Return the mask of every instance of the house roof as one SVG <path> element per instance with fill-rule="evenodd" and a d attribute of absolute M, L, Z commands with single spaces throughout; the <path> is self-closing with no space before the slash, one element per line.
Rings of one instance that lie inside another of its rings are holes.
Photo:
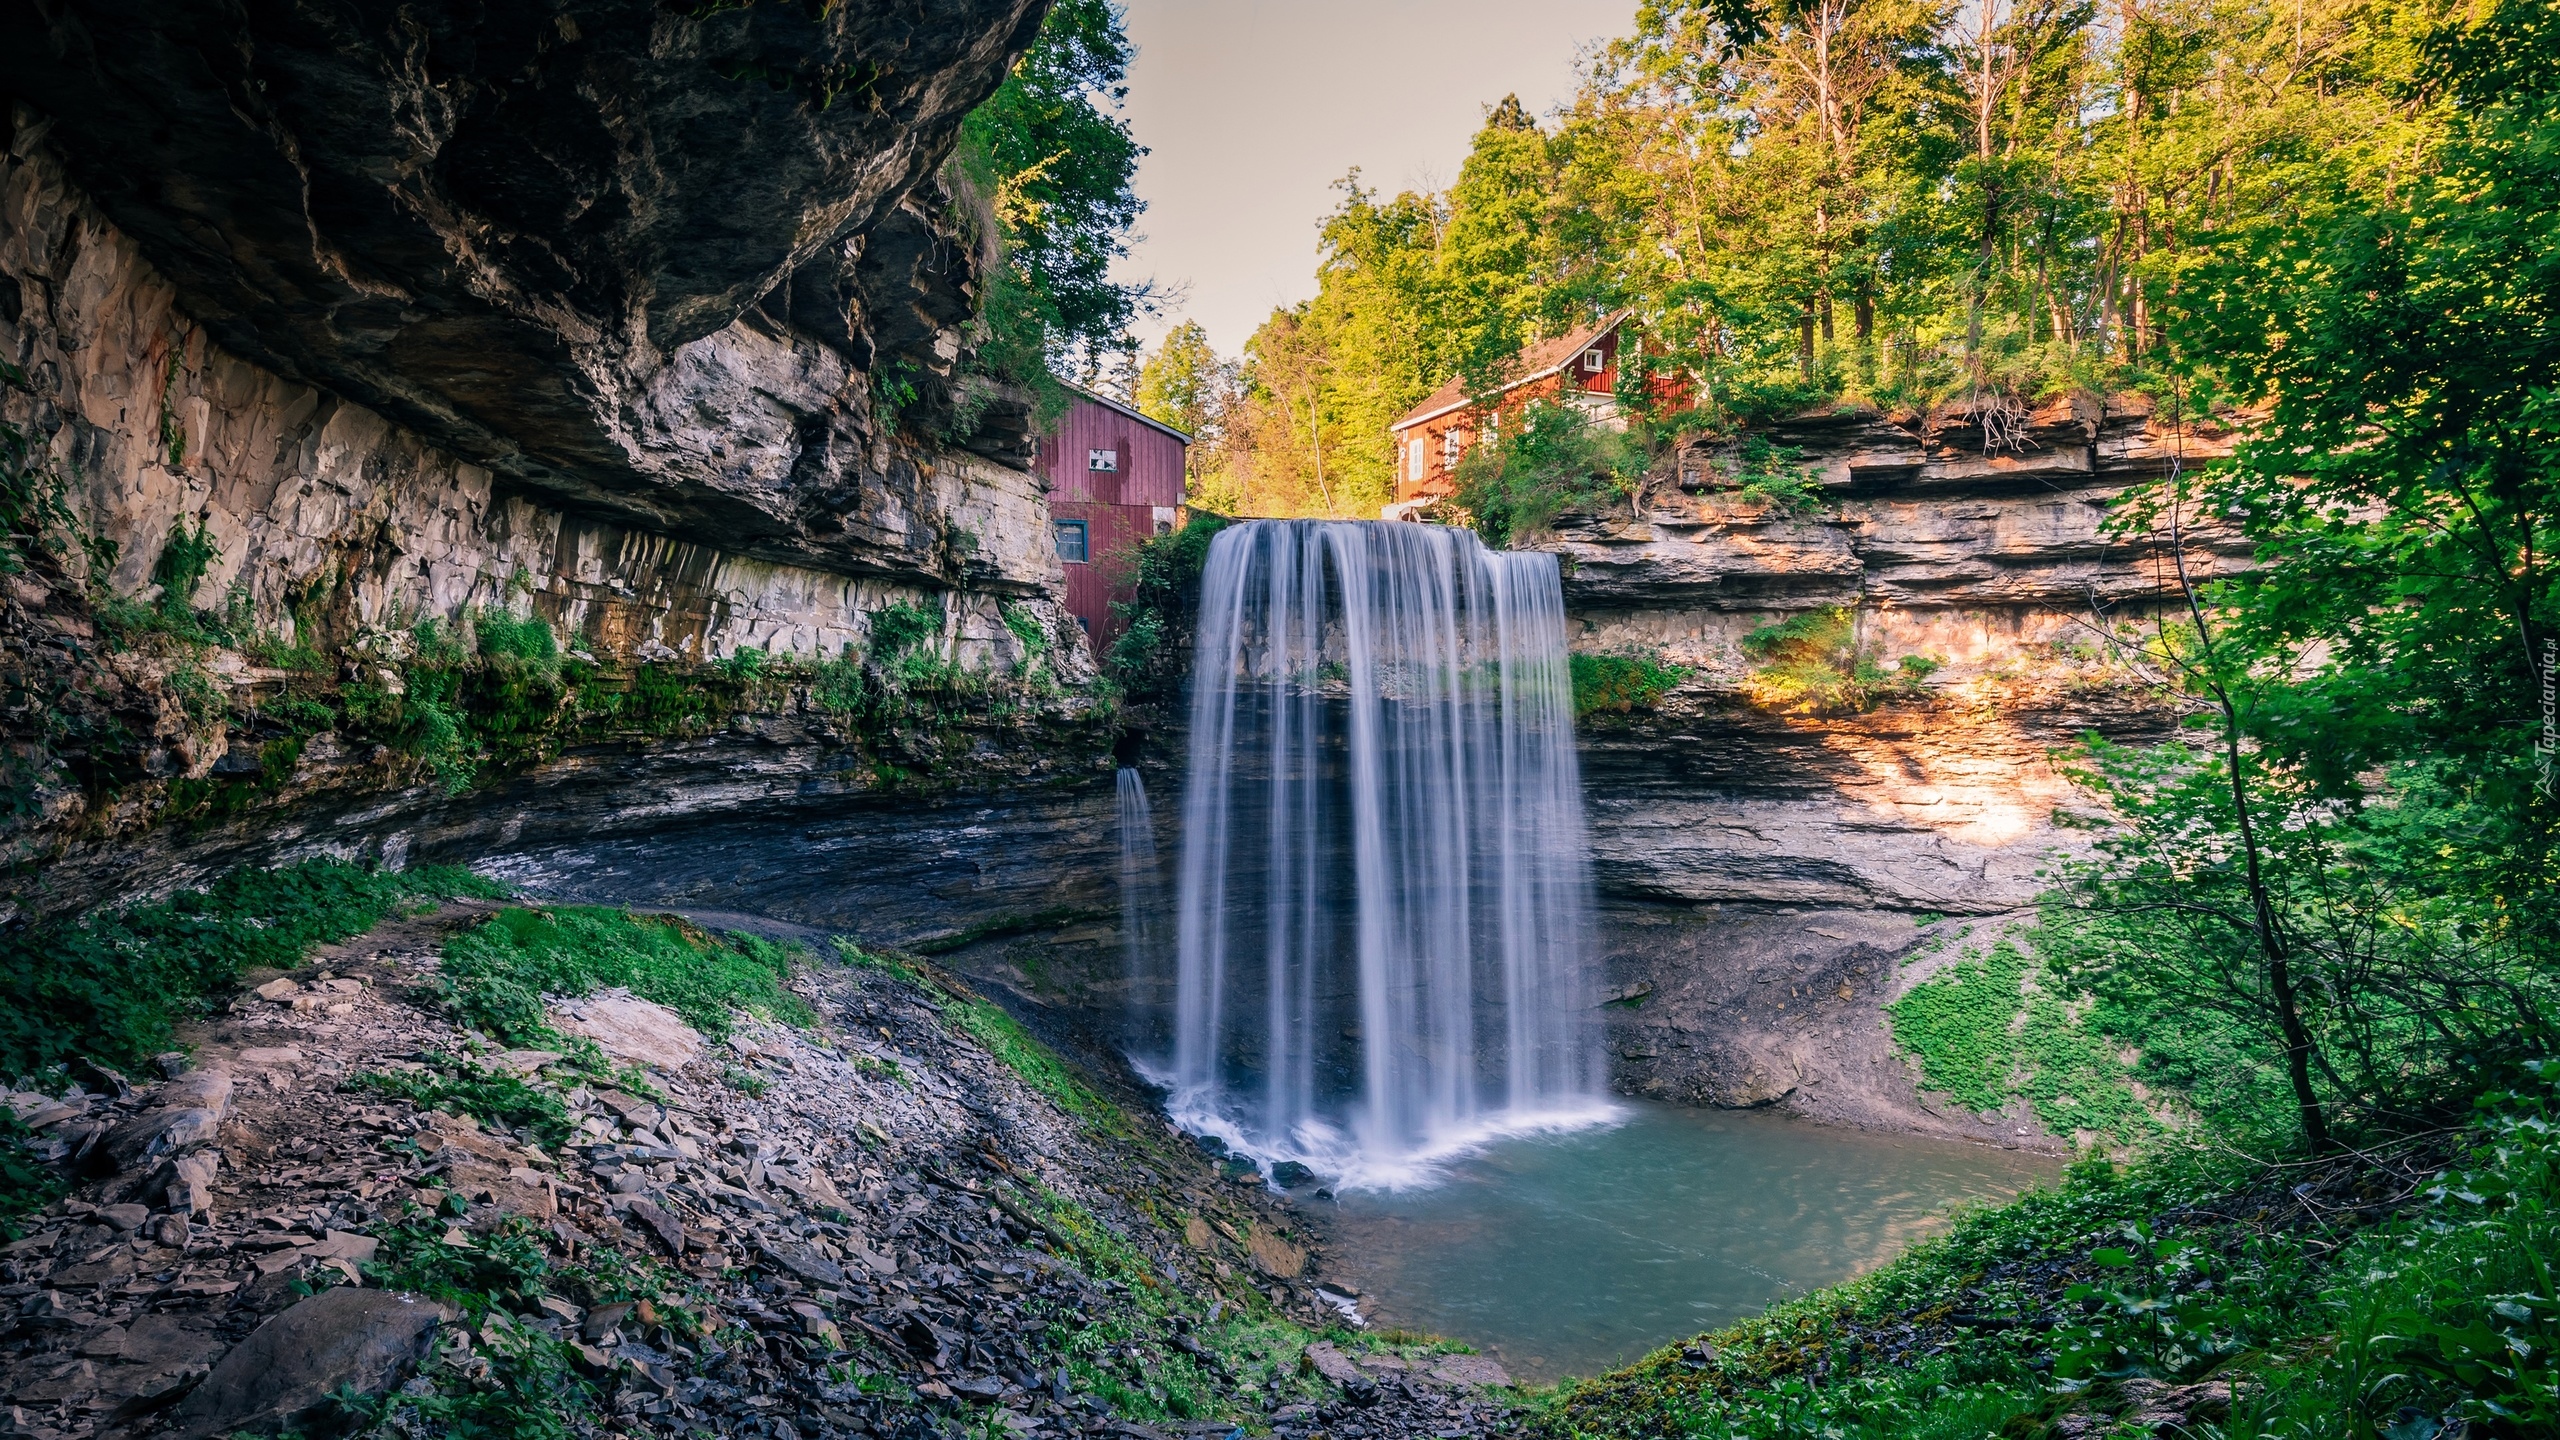
<path fill-rule="evenodd" d="M 1554 339 L 1534 342 L 1514 357 L 1519 373 L 1490 392 L 1496 396 L 1562 371 L 1586 349 L 1619 327 L 1631 312 L 1622 310 Z M 1469 390 L 1464 376 L 1451 379 L 1390 427 L 1392 434 L 1467 406 L 1482 397 Z"/>
<path fill-rule="evenodd" d="M 1194 442 L 1192 436 L 1145 414 L 1134 407 L 1103 394 L 1069 383 L 1065 386 L 1072 394 L 1107 408 L 1176 439 L 1186 446 Z"/>

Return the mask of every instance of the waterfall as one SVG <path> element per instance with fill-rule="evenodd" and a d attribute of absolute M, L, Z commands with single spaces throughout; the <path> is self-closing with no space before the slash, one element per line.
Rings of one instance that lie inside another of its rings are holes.
<path fill-rule="evenodd" d="M 1608 1112 L 1585 948 L 1590 892 L 1557 560 L 1546 554 L 1488 552 L 1467 532 L 1416 524 L 1254 521 L 1222 531 L 1209 547 L 1197 630 L 1179 884 L 1171 1083 L 1174 1119 L 1266 1160 L 1297 1159 L 1348 1184 L 1395 1184 L 1427 1174 L 1430 1160 L 1502 1132 L 1586 1121 Z"/>
<path fill-rule="evenodd" d="M 1141 773 L 1134 767 L 1121 767 L 1117 773 L 1117 826 L 1119 842 L 1119 882 L 1123 945 L 1128 991 L 1132 998 L 1130 1041 L 1143 1053 L 1155 1048 L 1161 1037 L 1149 1029 L 1146 1021 L 1162 1007 L 1154 999 L 1165 983 L 1162 949 L 1156 933 L 1160 871 L 1151 809 Z"/>

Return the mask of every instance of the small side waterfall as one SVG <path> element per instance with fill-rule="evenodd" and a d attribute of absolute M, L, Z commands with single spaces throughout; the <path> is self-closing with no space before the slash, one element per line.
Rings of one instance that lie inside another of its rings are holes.
<path fill-rule="evenodd" d="M 1217 535 L 1207 558 L 1194 668 L 1179 893 L 1171 1080 L 1175 1119 L 1267 1160 L 1299 1159 L 1348 1183 L 1394 1184 L 1422 1173 L 1430 1159 L 1504 1131 L 1587 1121 L 1607 1112 L 1585 952 L 1589 885 L 1557 563 L 1551 555 L 1489 552 L 1465 531 L 1411 524 L 1251 521 Z"/>
<path fill-rule="evenodd" d="M 1117 773 L 1117 827 L 1119 843 L 1119 886 L 1126 979 L 1142 1010 L 1162 980 L 1162 949 L 1157 931 L 1160 872 L 1151 808 L 1141 773 L 1134 767 L 1121 767 Z M 1144 1013 L 1131 1016 L 1138 1024 L 1130 1038 L 1144 1049 L 1156 1038 L 1143 1027 Z"/>

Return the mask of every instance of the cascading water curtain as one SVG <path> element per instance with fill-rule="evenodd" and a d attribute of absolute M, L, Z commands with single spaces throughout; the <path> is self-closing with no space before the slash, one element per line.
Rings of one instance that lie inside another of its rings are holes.
<path fill-rule="evenodd" d="M 1603 1114 L 1604 1072 L 1584 943 L 1590 893 L 1557 562 L 1548 554 L 1488 552 L 1468 532 L 1411 524 L 1255 521 L 1222 531 L 1209 549 L 1197 635 L 1180 876 L 1172 1080 L 1175 1117 L 1266 1159 L 1299 1159 L 1346 1180 L 1391 1183 L 1431 1157 L 1507 1130 L 1571 1123 Z"/>

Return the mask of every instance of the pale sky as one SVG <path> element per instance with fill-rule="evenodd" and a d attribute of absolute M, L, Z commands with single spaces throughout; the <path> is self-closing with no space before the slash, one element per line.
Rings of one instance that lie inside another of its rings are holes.
<path fill-rule="evenodd" d="M 1444 186 L 1452 180 L 1487 107 L 1513 91 L 1540 118 L 1572 95 L 1580 51 L 1630 29 L 1636 0 L 1126 0 L 1128 33 L 1137 47 L 1126 114 L 1147 154 L 1135 182 L 1148 207 L 1122 274 L 1185 288 L 1188 297 L 1139 329 L 1149 346 L 1180 317 L 1199 320 L 1220 352 L 1232 356 L 1271 310 L 1312 295 L 1317 225 L 1336 199 L 1330 185 L 1355 165 L 1368 186 L 1387 191 Z"/>

